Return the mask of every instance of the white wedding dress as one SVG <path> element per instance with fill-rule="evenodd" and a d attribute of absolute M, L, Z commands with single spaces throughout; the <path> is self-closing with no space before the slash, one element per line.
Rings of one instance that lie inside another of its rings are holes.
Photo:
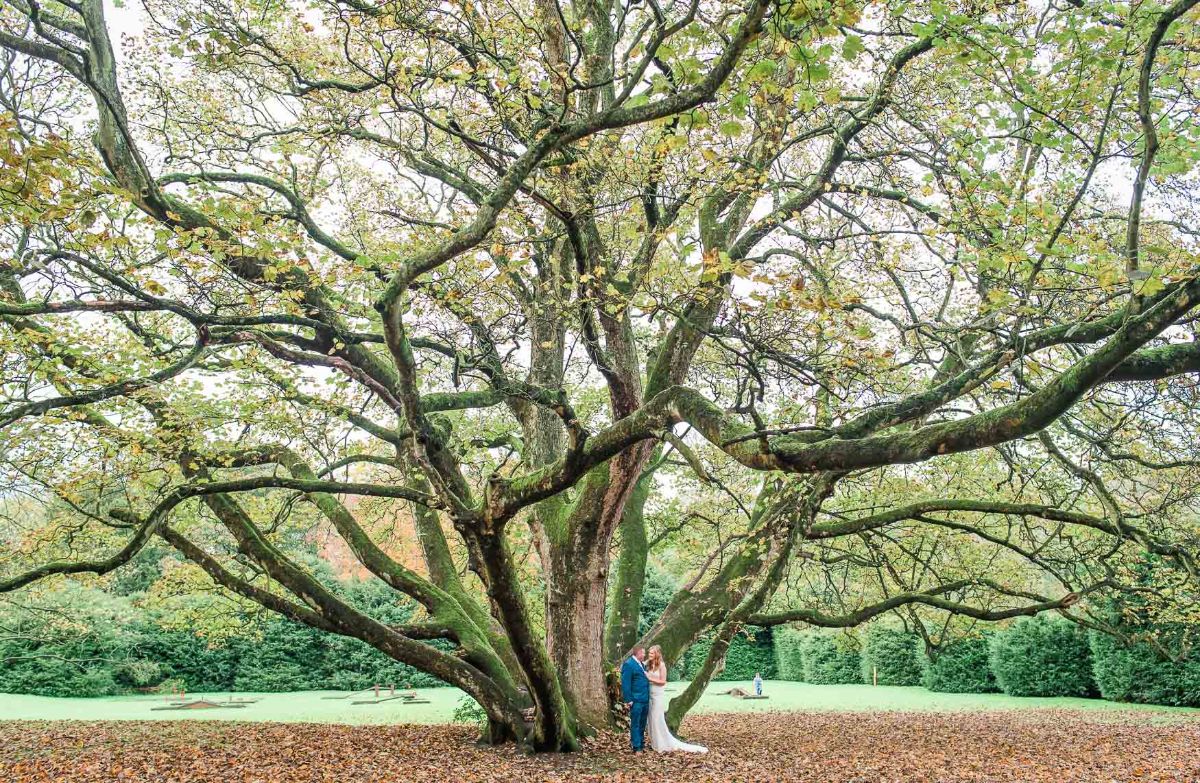
<path fill-rule="evenodd" d="M 676 751 L 694 753 L 708 753 L 707 748 L 700 745 L 685 743 L 673 736 L 669 730 L 665 718 L 667 701 L 664 690 L 664 686 L 651 683 L 650 692 L 649 713 L 647 723 L 647 735 L 650 746 L 654 751 L 661 753 Z"/>

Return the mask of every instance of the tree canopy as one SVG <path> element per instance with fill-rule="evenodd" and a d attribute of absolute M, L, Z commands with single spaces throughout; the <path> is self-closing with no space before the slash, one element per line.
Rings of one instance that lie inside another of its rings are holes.
<path fill-rule="evenodd" d="M 1099 597 L 1114 591 L 1186 592 L 1196 574 L 1200 267 L 1197 245 L 1200 43 L 1192 0 L 1158 3 L 781 0 L 429 2 L 425 0 L 150 0 L 111 9 L 97 0 L 0 0 L 0 424 L 7 555 L 0 592 L 61 575 L 113 573 L 157 540 L 230 592 L 318 629 L 355 638 L 466 691 L 488 712 L 490 737 L 557 751 L 612 720 L 611 668 L 636 642 L 660 644 L 671 662 L 706 633 L 712 644 L 695 680 L 670 706 L 677 725 L 744 624 L 848 626 L 894 611 L 934 644 L 955 617 L 991 621 L 1057 609 L 1100 627 Z M 322 535 L 335 535 L 359 566 L 423 608 L 412 622 L 398 625 L 342 599 L 297 553 Z M 682 585 L 649 630 L 637 628 L 649 560 L 675 573 Z"/>

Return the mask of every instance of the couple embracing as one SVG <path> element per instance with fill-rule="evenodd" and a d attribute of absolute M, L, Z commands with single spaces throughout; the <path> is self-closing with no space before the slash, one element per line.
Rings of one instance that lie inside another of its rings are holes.
<path fill-rule="evenodd" d="M 651 749 L 659 752 L 678 751 L 696 753 L 706 753 L 708 748 L 683 742 L 674 737 L 669 730 L 665 719 L 666 703 L 664 688 L 666 681 L 667 669 L 660 650 L 656 644 L 647 651 L 640 647 L 635 648 L 621 667 L 621 683 L 623 699 L 630 711 L 631 748 L 636 752 L 642 751 L 648 740 Z"/>

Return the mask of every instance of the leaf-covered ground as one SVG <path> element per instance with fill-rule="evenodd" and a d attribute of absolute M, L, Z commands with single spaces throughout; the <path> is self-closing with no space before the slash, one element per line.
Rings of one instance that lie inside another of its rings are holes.
<path fill-rule="evenodd" d="M 474 747 L 470 730 L 453 726 L 365 726 L 208 722 L 20 722 L 0 723 L 0 780 L 21 783 L 30 781 L 277 782 L 330 781 L 623 781 L 854 781 L 863 783 L 949 781 L 1194 781 L 1200 778 L 1200 721 L 1191 718 L 1151 719 L 1145 714 L 1032 711 L 1023 713 L 943 714 L 889 713 L 792 713 L 696 716 L 686 723 L 687 738 L 710 746 L 708 756 L 628 754 L 621 736 L 609 735 L 590 742 L 586 752 L 561 756 L 525 756 L 513 750 Z"/>

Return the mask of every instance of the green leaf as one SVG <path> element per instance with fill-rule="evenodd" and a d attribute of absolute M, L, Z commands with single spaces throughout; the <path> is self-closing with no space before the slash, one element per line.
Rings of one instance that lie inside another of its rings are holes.
<path fill-rule="evenodd" d="M 728 120 L 721 123 L 718 127 L 719 132 L 723 135 L 732 137 L 737 135 L 742 131 L 742 127 L 741 123 L 735 120 Z"/>
<path fill-rule="evenodd" d="M 853 60 L 866 50 L 860 37 L 856 35 L 848 35 L 843 43 L 842 52 L 843 57 L 849 60 Z"/>
<path fill-rule="evenodd" d="M 761 60 L 751 68 L 746 77 L 747 81 L 752 83 L 762 81 L 768 79 L 776 73 L 778 66 L 776 62 L 772 60 Z"/>

